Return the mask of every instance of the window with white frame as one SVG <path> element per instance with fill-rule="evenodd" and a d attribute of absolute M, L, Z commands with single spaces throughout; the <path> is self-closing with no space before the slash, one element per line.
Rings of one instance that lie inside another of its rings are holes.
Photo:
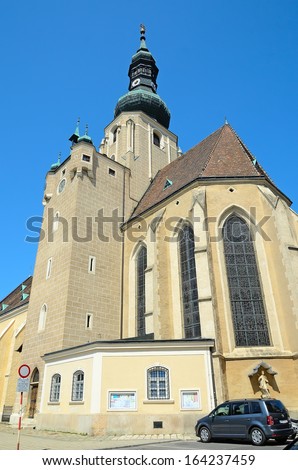
<path fill-rule="evenodd" d="M 169 372 L 167 368 L 160 366 L 156 366 L 147 370 L 147 394 L 149 400 L 162 400 L 170 398 L 169 381 Z"/>
<path fill-rule="evenodd" d="M 72 401 L 83 401 L 84 383 L 84 373 L 82 370 L 78 370 L 73 374 L 72 391 Z"/>
<path fill-rule="evenodd" d="M 60 398 L 61 379 L 61 375 L 59 374 L 54 374 L 52 377 L 51 383 L 50 398 L 50 402 L 59 402 Z"/>

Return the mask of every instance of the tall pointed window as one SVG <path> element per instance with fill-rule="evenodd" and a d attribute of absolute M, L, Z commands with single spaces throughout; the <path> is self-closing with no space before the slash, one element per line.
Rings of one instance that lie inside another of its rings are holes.
<path fill-rule="evenodd" d="M 146 334 L 145 321 L 146 304 L 145 293 L 145 271 L 147 267 L 147 251 L 146 247 L 142 246 L 139 251 L 137 256 L 136 265 L 136 299 L 137 321 L 137 336 L 143 336 Z"/>
<path fill-rule="evenodd" d="M 249 228 L 245 221 L 240 217 L 233 215 L 225 222 L 223 230 L 224 251 L 226 264 L 233 322 L 236 346 L 265 346 L 270 345 L 268 329 L 257 265 L 253 242 Z"/>
<path fill-rule="evenodd" d="M 197 281 L 194 250 L 194 235 L 192 227 L 187 224 L 181 228 L 178 239 L 180 256 L 181 293 L 183 313 L 184 331 L 185 338 L 200 337 L 201 334 L 200 327 L 198 296 Z"/>

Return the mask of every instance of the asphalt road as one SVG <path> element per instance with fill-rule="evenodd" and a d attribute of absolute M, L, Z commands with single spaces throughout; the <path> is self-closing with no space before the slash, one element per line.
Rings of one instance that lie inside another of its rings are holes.
<path fill-rule="evenodd" d="M 162 442 L 162 441 L 132 446 L 129 447 L 129 449 L 136 450 L 140 449 L 145 450 L 180 450 L 184 451 L 191 450 L 198 450 L 196 451 L 206 450 L 210 451 L 217 450 L 221 450 L 227 452 L 230 450 L 242 451 L 271 450 L 282 450 L 286 446 L 277 444 L 274 440 L 269 440 L 265 445 L 261 446 L 254 446 L 248 442 L 240 441 L 222 441 L 224 440 L 213 442 L 203 443 L 198 440 L 189 440 L 185 441 L 179 440 L 175 440 L 170 442 Z"/>

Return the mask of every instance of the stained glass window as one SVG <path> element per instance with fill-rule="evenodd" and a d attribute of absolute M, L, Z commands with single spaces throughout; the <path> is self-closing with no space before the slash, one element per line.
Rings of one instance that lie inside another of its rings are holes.
<path fill-rule="evenodd" d="M 194 235 L 192 227 L 189 225 L 184 225 L 180 231 L 178 240 L 179 244 L 180 260 L 181 291 L 184 326 L 184 334 L 186 338 L 200 337 L 201 333 L 200 326 L 198 296 L 197 281 L 194 248 Z"/>
<path fill-rule="evenodd" d="M 258 270 L 252 237 L 248 226 L 244 220 L 237 216 L 231 216 L 226 222 L 223 229 L 224 252 L 225 256 L 229 289 L 236 346 L 265 346 L 270 344 L 268 328 Z"/>
<path fill-rule="evenodd" d="M 146 334 L 145 323 L 146 301 L 145 290 L 145 271 L 147 267 L 147 250 L 143 245 L 139 251 L 137 257 L 136 276 L 137 274 L 136 291 L 137 315 L 137 336 L 143 336 Z"/>

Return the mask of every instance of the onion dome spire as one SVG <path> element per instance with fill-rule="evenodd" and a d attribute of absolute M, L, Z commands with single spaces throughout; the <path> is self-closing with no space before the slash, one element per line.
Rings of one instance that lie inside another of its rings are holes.
<path fill-rule="evenodd" d="M 156 92 L 157 88 L 157 84 L 156 80 L 159 71 L 156 65 L 155 60 L 146 45 L 145 30 L 145 26 L 140 24 L 140 46 L 135 55 L 133 55 L 128 74 L 130 80 L 129 85 L 129 92 L 118 100 L 115 110 L 115 118 L 122 112 L 127 111 L 142 111 L 158 121 L 162 125 L 167 128 L 169 127 L 170 117 L 170 113 L 166 105 Z"/>
<path fill-rule="evenodd" d="M 57 169 L 60 166 L 61 162 L 60 163 L 61 159 L 61 152 L 59 152 L 58 157 L 58 158 L 57 162 L 56 162 L 51 165 L 51 169 L 52 171 Z"/>
<path fill-rule="evenodd" d="M 80 136 L 79 134 L 79 130 L 80 118 L 78 118 L 76 128 L 74 132 L 70 138 L 68 139 L 72 142 L 76 144 Z"/>
<path fill-rule="evenodd" d="M 82 142 L 82 141 L 93 144 L 91 137 L 88 134 L 88 124 L 86 124 L 85 130 L 85 134 L 83 136 L 79 137 L 77 142 Z"/>

